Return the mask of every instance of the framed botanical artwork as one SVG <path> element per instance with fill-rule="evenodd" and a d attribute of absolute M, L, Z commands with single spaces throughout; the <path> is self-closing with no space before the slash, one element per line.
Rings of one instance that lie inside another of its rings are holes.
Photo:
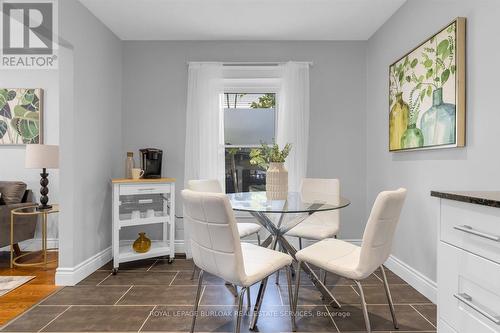
<path fill-rule="evenodd" d="M 38 88 L 33 89 L 29 88 L 0 88 L 0 145 L 13 145 L 34 144 L 43 143 L 43 90 Z"/>
<path fill-rule="evenodd" d="M 465 147 L 465 115 L 466 111 L 465 98 L 465 54 L 466 18 L 457 18 L 444 28 L 388 67 L 389 69 L 389 151 L 395 151 L 455 147 Z"/>

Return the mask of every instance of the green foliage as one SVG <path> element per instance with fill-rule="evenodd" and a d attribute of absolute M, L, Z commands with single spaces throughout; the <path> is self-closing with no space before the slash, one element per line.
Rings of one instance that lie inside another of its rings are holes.
<path fill-rule="evenodd" d="M 13 100 L 16 96 L 16 92 L 14 90 L 0 89 L 0 115 L 9 119 L 12 117 L 11 114 L 10 108 L 8 102 L 9 101 Z"/>
<path fill-rule="evenodd" d="M 415 67 L 418 63 L 418 59 L 415 64 L 415 59 L 411 61 L 407 55 L 401 62 L 395 64 L 390 67 L 390 82 L 391 80 L 390 89 L 389 99 L 390 107 L 397 99 L 397 95 L 402 92 L 403 84 L 411 82 L 411 76 L 406 75 L 408 70 Z"/>
<path fill-rule="evenodd" d="M 415 59 L 409 59 L 408 55 L 390 68 L 390 106 L 396 100 L 395 96 L 402 91 L 403 85 L 409 83 L 414 88 L 410 91 L 410 96 L 404 96 L 409 99 L 408 105 L 410 110 L 409 119 L 410 124 L 415 123 L 418 117 L 420 107 L 425 98 L 431 97 L 433 90 L 443 87 L 452 75 L 456 74 L 456 67 L 454 63 L 455 57 L 455 47 L 454 34 L 456 27 L 454 23 L 446 29 L 445 37 L 442 33 L 433 37 L 422 47 L 421 52 Z M 416 76 L 415 71 L 419 73 L 423 72 L 423 75 Z"/>
<path fill-rule="evenodd" d="M 7 132 L 8 126 L 8 125 L 5 121 L 1 120 L 0 121 L 0 139 L 2 139 Z"/>
<path fill-rule="evenodd" d="M 275 94 L 270 94 L 268 93 L 264 95 L 259 97 L 259 101 L 257 102 L 252 102 L 250 106 L 250 108 L 274 108 L 276 104 L 275 98 Z"/>
<path fill-rule="evenodd" d="M 433 79 L 429 84 L 433 85 L 436 89 L 444 86 L 444 85 L 448 80 L 451 74 L 455 74 L 456 68 L 454 64 L 455 54 L 455 44 L 453 36 L 456 28 L 455 24 L 453 24 L 448 27 L 446 31 L 448 35 L 446 38 L 439 41 L 434 36 L 429 42 L 430 45 L 434 44 L 434 47 L 426 47 L 422 53 L 423 58 L 422 63 L 427 70 L 426 79 Z"/>
<path fill-rule="evenodd" d="M 287 143 L 281 151 L 278 144 L 274 143 L 270 145 L 262 143 L 260 148 L 252 149 L 250 153 L 250 164 L 258 166 L 265 170 L 269 167 L 269 163 L 284 163 L 290 152 L 292 147 L 291 143 Z"/>

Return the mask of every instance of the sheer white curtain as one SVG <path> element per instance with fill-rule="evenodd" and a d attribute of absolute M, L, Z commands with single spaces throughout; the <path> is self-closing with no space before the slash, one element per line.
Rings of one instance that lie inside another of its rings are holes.
<path fill-rule="evenodd" d="M 217 179 L 224 185 L 224 138 L 222 106 L 221 101 L 223 91 L 223 63 L 203 63 L 197 62 L 189 64 L 188 75 L 188 86 L 186 120 L 185 163 L 184 185 L 187 186 L 187 181 L 193 179 Z M 189 229 L 184 224 L 184 232 L 185 248 L 187 256 L 191 256 Z"/>
<path fill-rule="evenodd" d="M 308 157 L 309 123 L 310 106 L 309 87 L 309 63 L 301 62 L 288 62 L 282 66 L 282 85 L 279 100 L 278 109 L 279 107 L 277 133 L 277 142 L 281 147 L 287 143 L 292 143 L 292 149 L 289 156 L 286 161 L 285 165 L 289 173 L 289 191 L 298 191 L 302 178 L 306 177 Z"/>

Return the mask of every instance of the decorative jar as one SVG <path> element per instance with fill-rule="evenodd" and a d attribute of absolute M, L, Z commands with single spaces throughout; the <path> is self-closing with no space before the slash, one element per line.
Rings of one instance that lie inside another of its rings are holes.
<path fill-rule="evenodd" d="M 279 163 L 271 162 L 267 171 L 266 176 L 266 195 L 268 200 L 283 200 L 287 199 L 288 193 L 288 172 L 285 167 L 283 163 Z"/>

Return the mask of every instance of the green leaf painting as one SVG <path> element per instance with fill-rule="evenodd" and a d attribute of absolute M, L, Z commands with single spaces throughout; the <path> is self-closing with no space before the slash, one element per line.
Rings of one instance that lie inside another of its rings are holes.
<path fill-rule="evenodd" d="M 43 90 L 38 88 L 34 89 L 18 88 L 13 89 L 5 88 L 0 88 L 0 145 L 33 144 L 41 143 L 42 123 L 42 98 Z"/>
<path fill-rule="evenodd" d="M 7 133 L 8 127 L 7 123 L 5 121 L 1 120 L 0 121 L 0 139 L 2 139 L 5 135 Z"/>
<path fill-rule="evenodd" d="M 460 68 L 457 61 L 459 50 L 464 50 L 465 32 L 465 19 L 459 18 L 394 63 L 389 67 L 389 151 L 395 151 L 442 146 L 459 145 L 456 135 L 463 137 L 463 133 L 457 131 L 458 125 L 457 107 L 459 92 L 457 86 L 457 78 L 464 73 L 465 61 Z M 463 51 L 461 57 L 465 57 L 465 52 Z M 461 43 L 459 48 L 457 43 Z"/>

